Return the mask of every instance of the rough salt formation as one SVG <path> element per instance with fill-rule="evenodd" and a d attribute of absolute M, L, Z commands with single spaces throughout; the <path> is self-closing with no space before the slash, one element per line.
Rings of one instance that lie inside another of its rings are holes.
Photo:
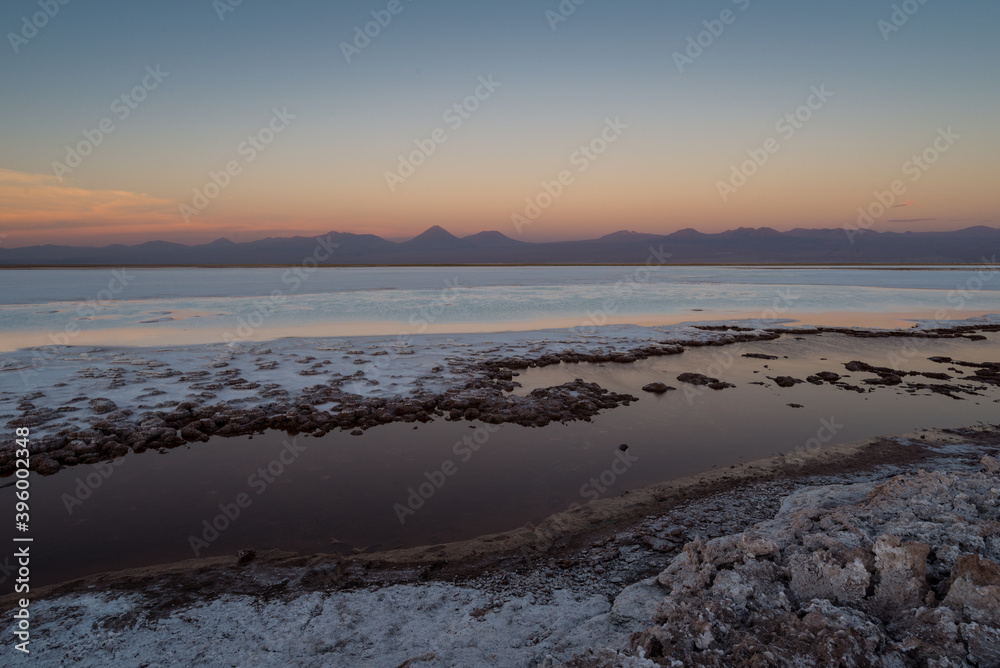
<path fill-rule="evenodd" d="M 602 410 L 626 404 L 635 397 L 610 393 L 591 385 L 565 385 L 520 399 L 507 397 L 520 370 L 569 363 L 630 363 L 650 358 L 680 354 L 687 348 L 776 340 L 784 335 L 834 333 L 861 338 L 983 339 L 981 332 L 1000 332 L 1000 323 L 989 317 L 976 324 L 946 323 L 945 327 L 924 324 L 906 331 L 845 328 L 768 328 L 778 321 L 748 321 L 753 327 L 730 325 L 614 326 L 594 327 L 593 332 L 565 331 L 497 333 L 486 335 L 289 339 L 260 344 L 244 342 L 163 348 L 92 348 L 56 345 L 0 354 L 0 420 L 10 429 L 25 427 L 33 430 L 32 470 L 45 475 L 65 467 L 114 459 L 132 451 L 169 448 L 218 436 L 254 434 L 270 429 L 321 436 L 336 428 L 354 433 L 392 421 L 425 421 L 438 417 L 540 426 L 556 421 L 587 420 Z M 869 387 L 897 387 L 908 392 L 927 391 L 955 398 L 980 397 L 989 386 L 1000 387 L 1000 362 L 971 363 L 935 358 L 959 366 L 976 367 L 964 383 L 903 383 L 904 376 L 921 376 L 941 380 L 951 377 L 943 373 L 898 371 L 854 361 L 858 369 L 880 375 L 864 382 Z M 699 373 L 679 375 L 687 397 L 705 387 L 720 391 L 734 385 Z M 825 381 L 846 390 L 865 392 L 866 388 L 842 382 L 833 371 L 808 377 L 813 384 Z M 0 477 L 14 472 L 13 449 L 0 446 Z M 783 376 L 773 379 L 782 387 L 793 386 L 799 379 Z M 666 385 L 646 391 L 668 391 Z"/>
<path fill-rule="evenodd" d="M 170 448 L 219 436 L 235 436 L 275 430 L 321 436 L 337 428 L 354 433 L 386 423 L 428 421 L 437 418 L 542 426 L 555 422 L 582 420 L 637 399 L 577 380 L 557 387 L 536 389 L 524 397 L 507 395 L 518 385 L 513 379 L 519 370 L 569 363 L 632 363 L 642 359 L 681 354 L 685 347 L 716 346 L 781 338 L 779 334 L 758 329 L 737 332 L 707 331 L 692 327 L 652 328 L 608 327 L 597 337 L 569 336 L 563 331 L 495 334 L 474 343 L 429 337 L 418 345 L 376 337 L 368 340 L 366 350 L 354 349 L 351 339 L 290 339 L 265 345 L 235 344 L 169 349 L 90 349 L 73 356 L 73 347 L 62 347 L 61 354 L 35 367 L 30 351 L 0 355 L 0 414 L 8 428 L 29 427 L 35 432 L 31 469 L 46 476 L 66 466 L 89 464 L 144 450 Z M 0 448 L 0 477 L 14 471 L 13 448 Z M 684 338 L 664 340 L 665 331 Z"/>
<path fill-rule="evenodd" d="M 916 390 L 926 389 L 934 393 L 942 394 L 957 399 L 962 399 L 958 395 L 963 393 L 974 396 L 980 396 L 984 385 L 1000 386 L 1000 362 L 986 362 L 982 363 L 955 361 L 948 357 L 935 356 L 928 359 L 937 363 L 954 365 L 950 370 L 960 373 L 954 366 L 972 367 L 976 369 L 968 379 L 980 385 L 937 383 L 906 383 L 906 387 Z M 863 379 L 862 383 L 869 385 L 897 386 L 902 385 L 906 376 L 920 376 L 934 380 L 951 380 L 953 376 L 943 372 L 927 372 L 907 371 L 875 366 L 859 361 L 852 361 L 845 364 L 847 371 L 859 371 L 873 373 L 879 377 Z"/>
<path fill-rule="evenodd" d="M 490 597 L 471 588 L 439 583 L 421 585 L 403 585 L 330 594 L 314 592 L 294 597 L 267 600 L 231 594 L 196 604 L 164 618 L 148 615 L 139 596 L 106 597 L 96 594 L 82 594 L 36 605 L 38 618 L 46 620 L 32 638 L 32 654 L 24 664 L 36 666 L 227 666 L 324 667 L 435 668 L 446 666 L 531 666 L 554 649 L 579 624 L 608 610 L 609 603 L 601 596 L 578 596 L 562 590 L 543 602 L 529 592 L 492 607 Z"/>
<path fill-rule="evenodd" d="M 719 390 L 736 387 L 729 383 L 721 381 L 717 378 L 713 378 L 699 373 L 686 372 L 677 376 L 677 380 L 695 386 L 706 386 L 715 390 Z"/>
<path fill-rule="evenodd" d="M 882 666 L 886 667 L 927 666 L 935 668 L 1000 665 L 1000 462 L 986 455 L 981 473 L 927 473 L 899 476 L 880 484 L 837 485 L 807 489 L 788 496 L 775 518 L 744 533 L 689 543 L 658 577 L 627 589 L 614 603 L 620 617 L 642 618 L 656 596 L 655 610 L 648 618 L 653 624 L 631 636 L 627 647 L 592 648 L 559 665 L 580 668 L 604 668 L 634 665 L 639 658 L 658 666 Z"/>

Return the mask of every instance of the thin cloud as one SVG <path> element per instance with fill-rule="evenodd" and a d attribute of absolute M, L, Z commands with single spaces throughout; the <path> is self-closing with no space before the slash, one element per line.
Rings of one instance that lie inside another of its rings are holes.
<path fill-rule="evenodd" d="M 95 226 L 103 228 L 154 222 L 163 222 L 176 215 L 176 205 L 172 202 L 145 194 L 118 190 L 98 190 L 67 186 L 54 176 L 0 169 L 0 223 L 7 232 L 86 228 Z"/>
<path fill-rule="evenodd" d="M 887 222 L 894 223 L 906 223 L 929 222 L 939 220 L 938 218 L 915 218 L 911 219 L 892 219 Z"/>

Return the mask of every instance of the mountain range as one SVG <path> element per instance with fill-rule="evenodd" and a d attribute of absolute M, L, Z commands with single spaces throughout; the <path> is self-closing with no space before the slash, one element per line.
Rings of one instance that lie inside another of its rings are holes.
<path fill-rule="evenodd" d="M 642 264 L 647 262 L 676 264 L 851 263 L 989 263 L 1000 248 L 1000 229 L 981 226 L 946 232 L 880 232 L 873 230 L 849 233 L 842 229 L 795 229 L 782 232 L 769 228 L 741 228 L 708 235 L 689 228 L 665 235 L 620 231 L 593 240 L 535 242 L 518 241 L 496 231 L 486 231 L 460 238 L 435 225 L 409 241 L 393 242 L 375 235 L 334 232 L 316 237 L 276 237 L 238 243 L 223 238 L 203 245 L 186 245 L 159 240 L 131 246 L 76 247 L 51 244 L 18 248 L 0 248 L 0 266 L 175 265 L 296 265 L 313 256 L 330 265 L 530 264 Z"/>

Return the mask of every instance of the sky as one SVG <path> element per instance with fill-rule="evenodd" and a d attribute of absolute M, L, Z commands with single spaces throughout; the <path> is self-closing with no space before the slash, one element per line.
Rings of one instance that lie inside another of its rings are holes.
<path fill-rule="evenodd" d="M 41 244 L 103 245 L 160 239 L 188 243 L 347 231 L 403 240 L 437 224 L 460 236 L 493 229 L 525 241 L 590 238 L 623 229 L 666 234 L 689 226 L 710 233 L 738 227 L 842 227 L 868 211 L 873 229 L 887 231 L 958 229 L 975 225 L 999 226 L 1000 86 L 1000 4 L 990 0 L 842 0 L 836 3 L 801 0 L 533 0 L 354 0 L 342 1 L 182 0 L 154 3 L 66 0 L 7 0 L 0 13 L 0 243 L 7 247 Z"/>

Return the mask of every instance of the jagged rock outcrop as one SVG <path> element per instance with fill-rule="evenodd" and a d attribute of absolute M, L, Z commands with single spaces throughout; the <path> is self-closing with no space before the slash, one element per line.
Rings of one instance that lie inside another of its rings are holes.
<path fill-rule="evenodd" d="M 810 488 L 788 496 L 775 518 L 742 534 L 689 543 L 658 577 L 635 587 L 657 587 L 663 596 L 645 629 L 632 634 L 627 647 L 589 648 L 562 665 L 583 668 L 606 668 L 630 665 L 685 666 L 821 666 L 932 667 L 995 666 L 1000 662 L 1000 488 L 997 459 L 986 456 L 980 473 L 922 473 L 895 477 L 885 483 Z M 639 619 L 650 610 L 649 602 L 631 605 L 636 598 L 630 586 L 614 605 L 620 619 Z"/>

